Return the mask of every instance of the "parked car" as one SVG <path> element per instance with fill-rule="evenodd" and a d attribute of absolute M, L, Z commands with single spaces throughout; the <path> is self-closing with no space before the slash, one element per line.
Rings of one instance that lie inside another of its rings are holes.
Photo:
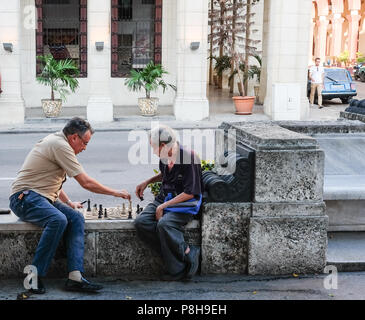
<path fill-rule="evenodd" d="M 359 63 L 354 66 L 354 72 L 353 70 L 355 80 L 359 80 L 361 79 L 360 74 L 360 70 L 364 65 L 364 63 Z M 362 80 L 364 83 L 365 79 L 365 68 L 363 71 L 362 69 L 363 75 L 363 80 Z"/>
<path fill-rule="evenodd" d="M 324 85 L 322 93 L 323 100 L 331 100 L 335 98 L 340 98 L 343 104 L 347 104 L 352 98 L 357 95 L 356 85 L 349 71 L 343 68 L 325 68 L 325 74 Z M 310 97 L 311 87 L 311 81 L 308 76 L 308 97 Z M 317 94 L 316 92 L 315 100 L 317 100 Z"/>
<path fill-rule="evenodd" d="M 361 66 L 357 72 L 358 74 L 358 78 L 363 82 L 365 82 L 365 64 L 363 64 L 362 67 Z"/>

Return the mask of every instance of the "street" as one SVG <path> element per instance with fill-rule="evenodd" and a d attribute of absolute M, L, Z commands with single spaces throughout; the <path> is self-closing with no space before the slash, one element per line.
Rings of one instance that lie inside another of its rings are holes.
<path fill-rule="evenodd" d="M 196 276 L 191 282 L 169 282 L 153 281 L 146 279 L 135 280 L 123 277 L 94 279 L 105 287 L 99 294 L 87 294 L 67 292 L 63 290 L 64 279 L 45 279 L 44 283 L 48 292 L 44 295 L 31 296 L 31 300 L 140 300 L 263 300 L 364 300 L 365 272 L 356 273 L 341 273 L 334 275 L 317 275 L 307 276 L 303 275 L 287 276 L 263 276 L 229 275 Z M 14 300 L 19 292 L 24 291 L 22 284 L 22 279 L 0 280 L 0 300 Z"/>
<path fill-rule="evenodd" d="M 78 158 L 85 170 L 89 175 L 105 185 L 117 189 L 126 189 L 131 193 L 133 203 L 137 203 L 137 198 L 134 193 L 136 185 L 154 175 L 153 169 L 158 169 L 158 157 L 149 155 L 150 161 L 146 164 L 141 164 L 133 165 L 128 158 L 129 148 L 137 143 L 134 141 L 128 141 L 128 132 L 96 132 L 92 138 L 86 150 L 78 155 Z M 9 204 L 8 200 L 10 189 L 18 170 L 20 170 L 26 156 L 36 142 L 48 135 L 44 133 L 38 134 L 0 134 L 0 208 L 7 208 Z M 90 199 L 92 204 L 101 204 L 105 207 L 110 207 L 120 205 L 123 200 L 109 196 L 93 194 L 84 189 L 73 179 L 68 178 L 63 188 L 73 201 L 83 201 Z M 144 202 L 140 204 L 144 206 L 154 198 L 148 188 L 145 192 Z M 213 145 L 214 139 L 208 144 Z M 150 163 L 152 158 L 155 164 Z M 149 147 L 148 152 L 152 152 Z M 148 147 L 148 138 L 146 141 Z"/>

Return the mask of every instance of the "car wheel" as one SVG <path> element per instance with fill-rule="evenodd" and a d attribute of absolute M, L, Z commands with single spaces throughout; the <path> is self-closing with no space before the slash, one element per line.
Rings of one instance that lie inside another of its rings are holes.
<path fill-rule="evenodd" d="M 341 98 L 342 104 L 349 104 L 350 98 L 348 97 L 344 98 Z"/>
<path fill-rule="evenodd" d="M 363 82 L 365 82 L 365 74 L 363 71 L 360 75 L 360 80 Z"/>

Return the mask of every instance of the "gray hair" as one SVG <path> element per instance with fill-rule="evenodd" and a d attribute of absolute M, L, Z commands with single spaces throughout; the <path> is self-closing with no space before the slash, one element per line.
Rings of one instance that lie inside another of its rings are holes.
<path fill-rule="evenodd" d="M 169 146 L 175 143 L 176 141 L 176 136 L 173 129 L 167 126 L 163 125 L 159 125 L 158 127 L 154 128 L 150 131 L 150 137 L 152 145 L 156 146 L 160 146 L 163 144 L 165 144 Z"/>
<path fill-rule="evenodd" d="M 89 122 L 83 119 L 78 117 L 74 117 L 67 123 L 63 130 L 63 134 L 64 133 L 66 137 L 72 135 L 76 133 L 77 134 L 81 137 L 88 131 L 90 131 L 93 135 L 94 131 Z"/>

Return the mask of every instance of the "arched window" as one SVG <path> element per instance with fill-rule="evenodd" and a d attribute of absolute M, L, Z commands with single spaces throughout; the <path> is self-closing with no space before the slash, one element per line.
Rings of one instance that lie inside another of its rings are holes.
<path fill-rule="evenodd" d="M 131 69 L 142 69 L 151 61 L 157 63 L 161 63 L 162 27 L 162 0 L 111 0 L 111 6 L 112 10 L 111 15 L 111 62 L 111 77 L 128 77 Z"/>
<path fill-rule="evenodd" d="M 74 60 L 78 66 L 80 71 L 80 77 L 87 77 L 87 0 L 36 0 L 37 16 L 36 47 L 36 54 L 41 55 L 52 54 L 54 58 L 59 60 L 68 58 Z M 41 66 L 37 61 L 37 74 L 41 73 Z"/>

